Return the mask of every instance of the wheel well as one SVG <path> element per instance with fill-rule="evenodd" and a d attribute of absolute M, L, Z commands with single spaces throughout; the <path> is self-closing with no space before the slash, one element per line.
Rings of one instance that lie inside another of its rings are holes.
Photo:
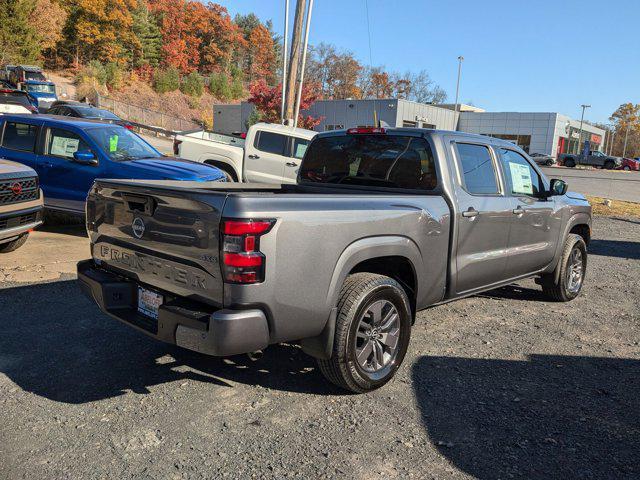
<path fill-rule="evenodd" d="M 415 271 L 412 264 L 406 257 L 396 256 L 388 256 L 386 257 L 379 257 L 366 260 L 356 265 L 350 272 L 350 274 L 354 273 L 365 272 L 378 274 L 387 276 L 399 282 L 405 291 L 410 301 L 412 312 L 415 319 L 416 293 L 417 284 Z"/>
<path fill-rule="evenodd" d="M 219 161 L 211 160 L 205 160 L 204 163 L 210 165 L 214 166 L 230 174 L 236 182 L 238 181 L 238 177 L 234 169 L 229 165 Z"/>
<path fill-rule="evenodd" d="M 586 245 L 589 245 L 591 234 L 590 227 L 586 224 L 578 224 L 573 226 L 569 233 L 574 234 L 580 235 L 583 239 Z"/>

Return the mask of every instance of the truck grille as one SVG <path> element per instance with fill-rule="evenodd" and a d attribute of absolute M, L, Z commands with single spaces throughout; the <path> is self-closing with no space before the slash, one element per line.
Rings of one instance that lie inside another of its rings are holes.
<path fill-rule="evenodd" d="M 6 205 L 39 199 L 39 187 L 37 177 L 30 177 L 28 178 L 23 178 L 4 180 L 0 181 L 0 205 Z"/>
<path fill-rule="evenodd" d="M 36 222 L 38 217 L 37 213 L 28 214 L 22 215 L 0 219 L 0 230 L 22 226 L 32 223 Z"/>

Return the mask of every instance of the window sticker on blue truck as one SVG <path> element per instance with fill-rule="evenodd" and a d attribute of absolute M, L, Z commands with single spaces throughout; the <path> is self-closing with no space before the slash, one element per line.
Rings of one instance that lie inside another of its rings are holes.
<path fill-rule="evenodd" d="M 73 157 L 73 154 L 78 150 L 79 144 L 79 139 L 70 138 L 64 137 L 54 136 L 52 142 L 50 152 L 51 155 L 67 157 Z"/>

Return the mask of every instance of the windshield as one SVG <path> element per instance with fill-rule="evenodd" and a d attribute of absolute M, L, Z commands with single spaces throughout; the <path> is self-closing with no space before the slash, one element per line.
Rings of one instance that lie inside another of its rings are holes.
<path fill-rule="evenodd" d="M 115 161 L 130 160 L 161 157 L 162 155 L 156 150 L 135 134 L 123 127 L 115 125 L 113 126 L 101 126 L 97 128 L 89 129 L 87 133 L 110 158 Z"/>
<path fill-rule="evenodd" d="M 28 99 L 26 94 L 22 92 L 0 92 L 0 104 L 11 104 L 23 106 L 29 108 L 31 104 Z"/>
<path fill-rule="evenodd" d="M 344 135 L 317 138 L 311 142 L 304 157 L 300 171 L 301 181 L 334 184 L 345 184 L 397 188 L 432 190 L 437 186 L 437 179 L 434 158 L 429 144 L 424 138 L 411 136 L 366 134 Z"/>
<path fill-rule="evenodd" d="M 28 92 L 35 93 L 42 93 L 55 94 L 55 86 L 53 85 L 41 84 L 27 84 L 27 88 Z"/>
<path fill-rule="evenodd" d="M 25 78 L 26 80 L 45 81 L 46 79 L 42 73 L 38 72 L 25 72 Z"/>
<path fill-rule="evenodd" d="M 91 107 L 73 107 L 76 112 L 83 118 L 96 119 L 102 119 L 119 120 L 119 117 L 107 110 L 100 109 Z"/>

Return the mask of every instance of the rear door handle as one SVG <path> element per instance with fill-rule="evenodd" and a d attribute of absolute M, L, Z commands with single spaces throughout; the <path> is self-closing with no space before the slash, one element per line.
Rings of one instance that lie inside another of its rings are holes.
<path fill-rule="evenodd" d="M 288 162 L 287 161 L 286 166 L 293 167 L 299 166 L 298 165 L 298 164 L 294 162 Z"/>
<path fill-rule="evenodd" d="M 512 210 L 512 213 L 517 215 L 521 215 L 525 213 L 525 210 L 520 206 L 518 206 L 518 207 Z"/>
<path fill-rule="evenodd" d="M 254 154 L 250 154 L 249 156 L 248 154 L 248 158 L 253 159 L 258 159 L 260 158 L 259 155 Z"/>
<path fill-rule="evenodd" d="M 471 218 L 475 217 L 479 215 L 479 212 L 474 209 L 473 207 L 468 207 L 470 208 L 466 211 L 462 212 L 462 216 L 467 218 Z"/>

